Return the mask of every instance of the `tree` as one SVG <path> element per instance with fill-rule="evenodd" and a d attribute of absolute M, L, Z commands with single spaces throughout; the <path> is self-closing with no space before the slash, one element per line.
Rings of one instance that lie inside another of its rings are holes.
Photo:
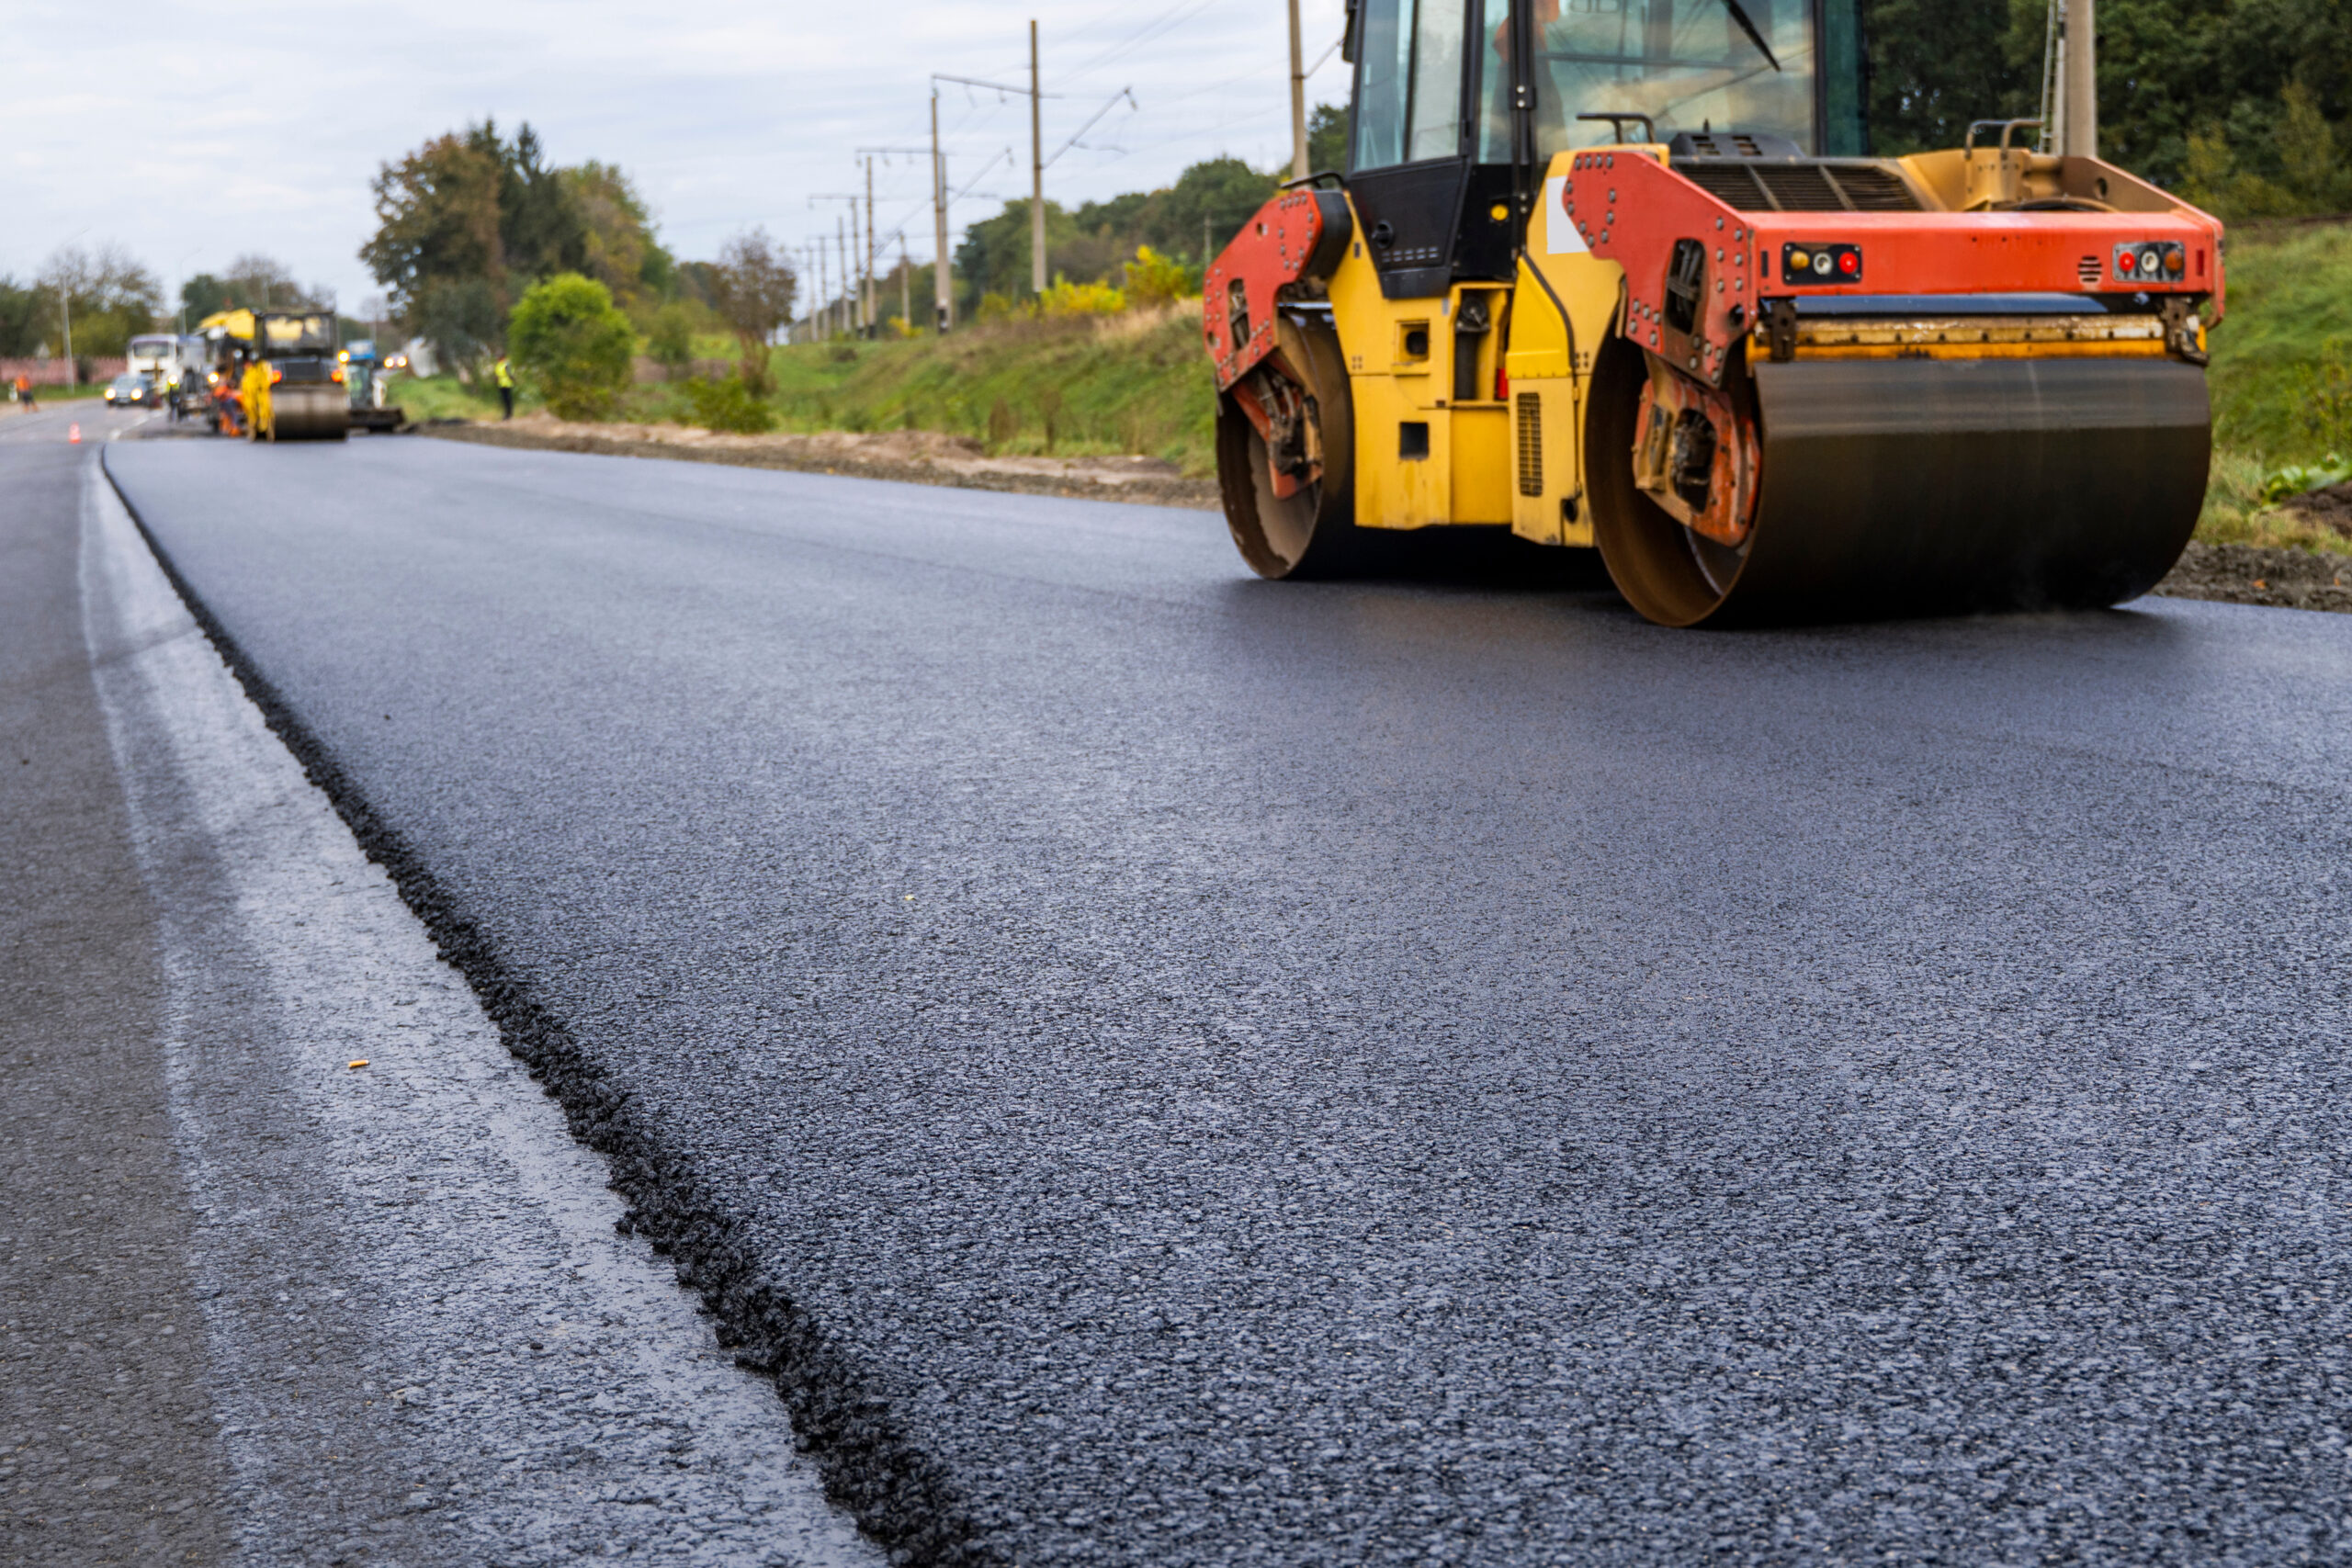
<path fill-rule="evenodd" d="M 582 268 L 588 258 L 588 231 L 560 171 L 545 165 L 537 134 L 524 124 L 511 142 L 503 139 L 491 120 L 434 139 L 396 163 L 382 164 L 371 184 L 379 229 L 358 254 L 390 292 L 394 310 L 407 329 L 431 339 L 445 359 L 472 366 L 492 346 L 517 293 L 533 280 Z"/>
<path fill-rule="evenodd" d="M 537 379 L 550 409 L 566 419 L 595 419 L 607 415 L 617 394 L 628 384 L 636 333 L 603 283 L 575 273 L 562 273 L 534 285 L 515 306 L 506 330 L 513 361 Z"/>
<path fill-rule="evenodd" d="M 40 331 L 62 353 L 65 323 L 61 318 L 60 299 L 70 312 L 73 347 L 77 359 L 124 355 L 131 334 L 153 331 L 162 299 L 162 289 L 152 274 L 118 245 L 107 243 L 94 252 L 69 245 L 51 254 L 36 282 L 45 318 Z"/>
<path fill-rule="evenodd" d="M 236 256 L 222 276 L 201 272 L 187 279 L 181 290 L 180 304 L 190 328 L 208 316 L 224 310 L 243 309 L 325 309 L 327 290 L 316 288 L 303 288 L 286 264 L 257 252 Z"/>
<path fill-rule="evenodd" d="M 1309 169 L 1315 172 L 1344 172 L 1348 165 L 1347 152 L 1348 118 L 1345 108 L 1329 104 L 1318 104 L 1313 108 L 1308 124 Z"/>
<path fill-rule="evenodd" d="M 40 340 L 41 300 L 36 288 L 19 284 L 13 276 L 0 276 L 0 357 L 22 357 L 33 355 Z"/>
<path fill-rule="evenodd" d="M 650 309 L 674 289 L 673 259 L 654 237 L 650 210 L 628 176 L 616 166 L 593 161 L 560 171 L 570 198 L 583 225 L 584 274 L 606 284 L 619 306 L 634 313 Z"/>
<path fill-rule="evenodd" d="M 769 349 L 775 332 L 790 318 L 798 279 L 777 251 L 763 228 L 755 228 L 727 242 L 710 275 L 716 309 L 736 335 L 741 352 L 740 378 L 749 393 L 763 397 L 770 390 Z"/>

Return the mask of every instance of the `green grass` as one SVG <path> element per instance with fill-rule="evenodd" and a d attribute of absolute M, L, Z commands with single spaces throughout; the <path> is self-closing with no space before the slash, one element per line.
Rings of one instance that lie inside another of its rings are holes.
<path fill-rule="evenodd" d="M 101 381 L 71 388 L 61 386 L 40 386 L 33 389 L 37 405 L 62 401 L 96 400 L 101 399 L 110 381 Z M 0 400 L 10 395 L 4 389 L 0 389 Z"/>
<path fill-rule="evenodd" d="M 469 387 L 459 382 L 453 374 L 425 378 L 397 376 L 386 389 L 386 402 L 400 407 L 412 422 L 438 418 L 497 419 L 501 411 L 495 390 L 488 386 Z M 537 400 L 526 389 L 518 389 L 517 413 L 537 407 Z"/>
<path fill-rule="evenodd" d="M 776 402 L 787 429 L 865 431 L 918 428 L 974 436 L 1000 454 L 1157 455 L 1197 477 L 1214 472 L 1214 401 L 1209 363 L 1201 347 L 1197 309 L 1182 307 L 1151 315 L 987 323 L 941 338 L 789 346 L 775 352 Z"/>
<path fill-rule="evenodd" d="M 2260 504 L 2263 476 L 2285 464 L 2314 462 L 2331 452 L 2352 454 L 2352 224 L 2251 226 L 2233 231 L 2228 239 L 2226 315 L 2209 337 L 2212 358 L 2209 379 L 2215 411 L 2215 462 L 2198 537 L 2208 541 L 2346 550 L 2352 542 Z"/>

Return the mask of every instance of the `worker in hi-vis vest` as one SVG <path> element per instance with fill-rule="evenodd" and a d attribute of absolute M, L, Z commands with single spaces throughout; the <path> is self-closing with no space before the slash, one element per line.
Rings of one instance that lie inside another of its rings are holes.
<path fill-rule="evenodd" d="M 514 384 L 508 358 L 503 355 L 496 360 L 493 369 L 493 378 L 500 396 L 503 411 L 502 419 L 512 420 L 514 403 Z"/>

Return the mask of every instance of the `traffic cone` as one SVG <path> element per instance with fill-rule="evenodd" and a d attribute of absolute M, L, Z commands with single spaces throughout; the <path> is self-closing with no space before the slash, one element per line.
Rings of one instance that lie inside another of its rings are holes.
<path fill-rule="evenodd" d="M 82 441 L 82 437 L 78 423 L 74 423 L 70 425 L 69 435 L 69 443 L 74 444 L 78 444 Z"/>

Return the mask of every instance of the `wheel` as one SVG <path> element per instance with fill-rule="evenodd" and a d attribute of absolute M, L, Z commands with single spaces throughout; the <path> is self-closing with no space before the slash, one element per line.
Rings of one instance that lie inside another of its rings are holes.
<path fill-rule="evenodd" d="M 1322 455 L 1322 477 L 1284 497 L 1277 497 L 1267 443 L 1232 392 L 1220 396 L 1216 429 L 1219 479 L 1226 516 L 1237 547 L 1253 572 L 1269 579 L 1334 577 L 1362 569 L 1366 550 L 1353 520 L 1352 469 L 1352 400 L 1337 335 L 1326 323 L 1283 316 L 1278 330 L 1282 357 L 1305 378 L 1306 412 Z M 1269 365 L 1259 374 L 1280 374 Z"/>

